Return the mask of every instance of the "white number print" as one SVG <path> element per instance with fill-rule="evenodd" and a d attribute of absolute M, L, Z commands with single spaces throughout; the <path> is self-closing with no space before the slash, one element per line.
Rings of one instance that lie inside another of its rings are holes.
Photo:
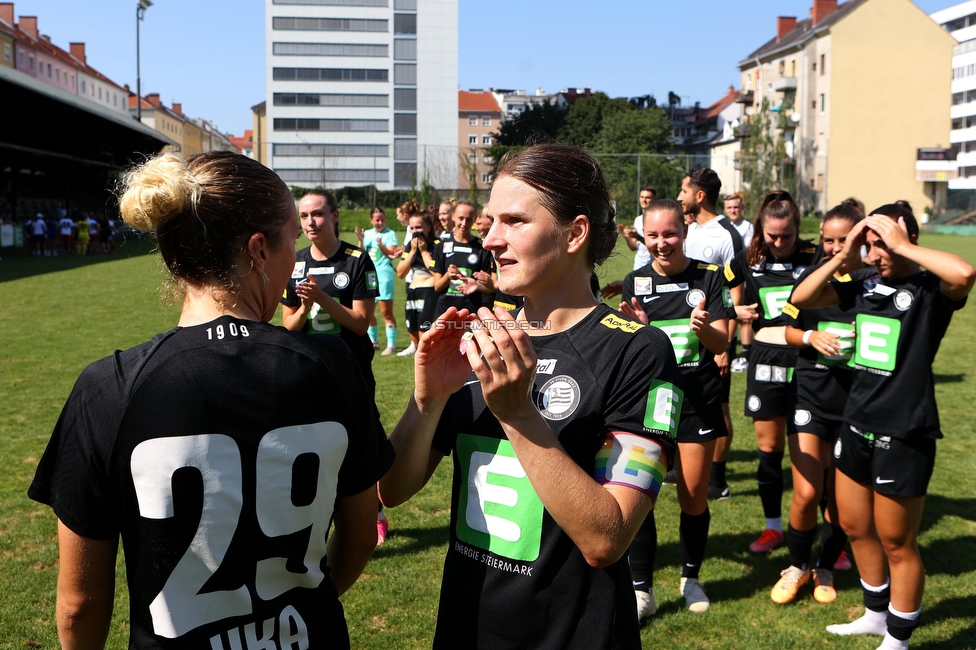
<path fill-rule="evenodd" d="M 230 336 L 235 337 L 241 336 L 245 338 L 249 337 L 249 332 L 246 325 L 242 325 L 238 326 L 236 323 L 230 322 L 227 329 Z M 208 340 L 212 340 L 216 337 L 217 340 L 222 340 L 226 337 L 225 330 L 223 325 L 219 325 L 215 328 L 209 327 L 206 329 Z"/>
<path fill-rule="evenodd" d="M 234 590 L 199 592 L 218 569 L 233 540 L 241 519 L 244 500 L 242 458 L 237 444 L 231 437 L 219 434 L 150 439 L 139 444 L 132 453 L 130 465 L 141 517 L 164 520 L 175 516 L 172 476 L 179 469 L 190 466 L 199 470 L 203 481 L 203 502 L 200 522 L 192 541 L 150 606 L 154 632 L 165 638 L 177 638 L 207 623 L 252 613 L 252 595 L 245 584 Z M 258 524 L 267 537 L 287 535 L 311 527 L 309 542 L 303 559 L 307 572 L 294 575 L 285 569 L 286 558 L 270 558 L 256 562 L 256 597 L 269 601 L 295 587 L 317 588 L 325 577 L 319 565 L 326 552 L 326 536 L 333 512 L 338 472 L 348 444 L 346 429 L 336 421 L 278 428 L 264 435 L 259 445 L 256 462 L 255 507 Z M 314 499 L 309 505 L 295 506 L 291 497 L 294 462 L 302 454 L 315 454 L 319 462 Z"/>

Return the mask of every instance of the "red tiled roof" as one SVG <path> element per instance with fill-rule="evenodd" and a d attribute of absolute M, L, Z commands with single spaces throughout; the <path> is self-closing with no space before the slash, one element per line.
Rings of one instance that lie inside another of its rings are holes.
<path fill-rule="evenodd" d="M 738 97 L 738 91 L 734 88 L 730 86 L 727 94 L 723 97 L 709 106 L 705 108 L 705 119 L 712 119 L 717 117 L 723 110 L 736 101 Z"/>
<path fill-rule="evenodd" d="M 459 111 L 501 112 L 495 99 L 491 93 L 485 92 L 459 91 L 458 98 Z"/>

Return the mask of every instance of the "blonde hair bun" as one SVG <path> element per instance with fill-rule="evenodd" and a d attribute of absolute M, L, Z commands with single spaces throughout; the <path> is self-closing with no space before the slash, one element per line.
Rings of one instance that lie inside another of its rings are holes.
<path fill-rule="evenodd" d="M 122 181 L 122 191 L 119 206 L 122 217 L 131 226 L 145 232 L 155 232 L 166 221 L 196 207 L 202 188 L 183 159 L 173 153 L 165 153 L 149 160 L 126 173 Z"/>

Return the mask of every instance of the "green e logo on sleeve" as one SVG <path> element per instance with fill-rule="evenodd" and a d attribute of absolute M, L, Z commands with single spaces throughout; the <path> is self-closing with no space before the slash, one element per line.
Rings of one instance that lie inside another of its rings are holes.
<path fill-rule="evenodd" d="M 459 539 L 491 552 L 514 560 L 531 562 L 537 559 L 540 554 L 544 505 L 535 492 L 509 441 L 459 433 L 456 444 L 456 451 L 461 474 L 456 533 Z"/>
<path fill-rule="evenodd" d="M 783 286 L 781 287 L 767 287 L 759 289 L 759 294 L 766 320 L 772 320 L 778 317 L 782 312 L 787 303 L 792 291 L 792 286 Z"/>
<path fill-rule="evenodd" d="M 673 437 L 676 436 L 678 422 L 680 418 L 683 392 L 671 383 L 659 380 L 653 380 L 649 389 L 643 424 L 646 429 L 666 432 Z"/>
<path fill-rule="evenodd" d="M 649 324 L 660 329 L 668 336 L 672 345 L 677 363 L 680 364 L 696 362 L 700 361 L 700 348 L 698 338 L 691 331 L 689 319 L 672 319 L 674 320 L 653 321 Z"/>
<path fill-rule="evenodd" d="M 856 329 L 857 333 L 855 363 L 862 366 L 891 372 L 895 370 L 897 358 L 897 350 L 900 334 L 901 322 L 895 319 L 864 314 L 858 314 L 856 318 Z"/>

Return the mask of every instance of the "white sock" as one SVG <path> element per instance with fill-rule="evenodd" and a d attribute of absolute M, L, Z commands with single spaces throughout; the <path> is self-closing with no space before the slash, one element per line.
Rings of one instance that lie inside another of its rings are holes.
<path fill-rule="evenodd" d="M 887 629 L 886 625 L 887 611 L 876 612 L 871 610 L 865 610 L 864 615 L 858 619 L 849 623 L 843 624 L 838 624 L 826 626 L 826 631 L 841 636 L 864 634 L 885 635 Z"/>
<path fill-rule="evenodd" d="M 918 619 L 921 612 L 921 608 L 913 612 L 903 612 L 896 609 L 889 603 L 888 609 L 890 613 L 897 617 L 910 621 L 914 621 Z"/>
<path fill-rule="evenodd" d="M 874 593 L 880 593 L 889 587 L 890 583 L 890 579 L 886 580 L 884 584 L 880 586 L 874 586 L 870 585 L 861 578 L 860 582 L 862 586 L 865 590 L 870 591 Z"/>
<path fill-rule="evenodd" d="M 766 529 L 771 529 L 782 533 L 782 520 L 781 516 L 776 518 L 766 518 Z"/>
<path fill-rule="evenodd" d="M 881 644 L 876 650 L 909 650 L 909 644 L 908 640 L 899 640 L 886 633 Z"/>

